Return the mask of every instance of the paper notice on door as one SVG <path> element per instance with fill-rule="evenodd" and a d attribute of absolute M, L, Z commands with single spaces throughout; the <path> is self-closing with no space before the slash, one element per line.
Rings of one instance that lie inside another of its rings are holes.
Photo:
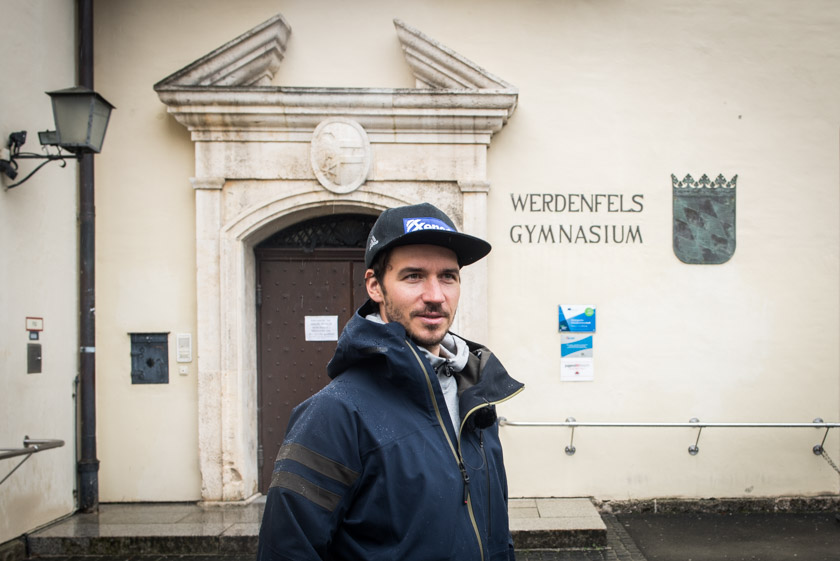
<path fill-rule="evenodd" d="M 305 316 L 305 341 L 337 341 L 338 337 L 338 315 L 331 316 Z"/>

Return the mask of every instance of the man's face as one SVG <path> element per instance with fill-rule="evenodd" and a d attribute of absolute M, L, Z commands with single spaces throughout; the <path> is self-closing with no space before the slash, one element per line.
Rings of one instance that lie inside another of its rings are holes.
<path fill-rule="evenodd" d="M 431 245 L 409 245 L 393 248 L 388 265 L 380 282 L 369 268 L 365 276 L 367 291 L 372 300 L 378 303 L 383 321 L 400 323 L 415 342 L 429 350 L 433 355 L 438 355 L 440 344 L 453 322 L 460 295 L 460 275 L 458 262 L 454 252 L 444 247 Z"/>

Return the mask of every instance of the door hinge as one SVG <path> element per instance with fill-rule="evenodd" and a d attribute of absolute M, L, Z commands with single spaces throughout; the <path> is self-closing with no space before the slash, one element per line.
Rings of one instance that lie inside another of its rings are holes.
<path fill-rule="evenodd" d="M 262 303 L 262 290 L 261 285 L 257 285 L 256 292 L 256 305 L 257 307 L 261 307 Z"/>
<path fill-rule="evenodd" d="M 261 470 L 264 464 L 264 457 L 263 446 L 259 444 L 257 454 L 258 466 Z"/>

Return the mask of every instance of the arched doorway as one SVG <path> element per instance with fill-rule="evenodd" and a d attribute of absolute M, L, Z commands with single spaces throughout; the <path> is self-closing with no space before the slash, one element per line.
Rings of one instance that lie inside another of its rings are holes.
<path fill-rule="evenodd" d="M 357 214 L 337 214 L 310 219 L 281 230 L 255 247 L 257 292 L 258 400 L 258 463 L 260 492 L 266 493 L 271 480 L 275 456 L 282 442 L 292 409 L 327 384 L 326 365 L 335 352 L 336 343 L 333 336 L 339 333 L 357 308 L 363 304 L 367 296 L 364 286 L 364 249 L 367 238 L 376 216 Z"/>

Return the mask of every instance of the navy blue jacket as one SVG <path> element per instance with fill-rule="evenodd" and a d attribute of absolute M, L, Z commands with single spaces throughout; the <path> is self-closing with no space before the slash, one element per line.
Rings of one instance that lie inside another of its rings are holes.
<path fill-rule="evenodd" d="M 507 513 L 507 485 L 494 405 L 517 394 L 524 386 L 510 377 L 491 351 L 468 342 L 471 353 L 467 367 L 458 376 L 461 426 L 453 428 L 436 375 L 418 347 L 408 340 L 404 328 L 397 323 L 379 324 L 363 318 L 376 309 L 370 301 L 353 316 L 339 339 L 336 353 L 327 368 L 332 382 L 293 411 L 283 446 L 278 454 L 260 532 L 258 561 L 297 560 L 381 560 L 386 561 L 477 560 L 514 560 Z"/>

